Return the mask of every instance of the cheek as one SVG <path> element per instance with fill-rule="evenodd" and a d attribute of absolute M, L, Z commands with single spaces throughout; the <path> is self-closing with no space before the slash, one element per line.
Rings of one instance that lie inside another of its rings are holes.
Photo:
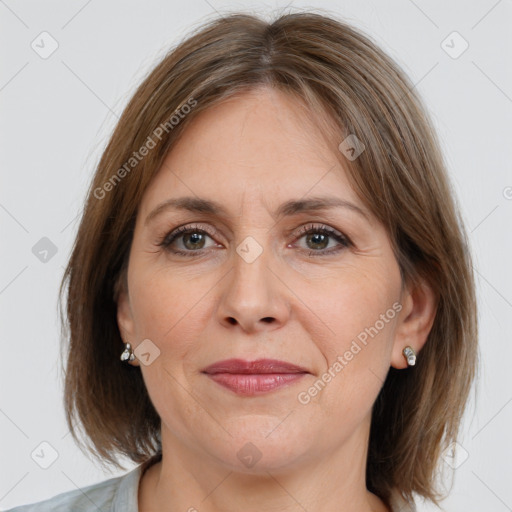
<path fill-rule="evenodd" d="M 130 285 L 130 292 L 137 336 L 140 340 L 148 338 L 162 348 L 171 340 L 173 347 L 178 348 L 180 343 L 189 339 L 185 331 L 193 331 L 196 323 L 188 321 L 194 309 L 194 304 L 201 293 L 186 293 L 192 284 L 187 282 L 181 283 L 172 277 L 169 272 L 156 271 L 147 268 L 139 272 L 135 268 L 133 281 Z"/>
<path fill-rule="evenodd" d="M 329 328 L 330 336 L 322 341 L 325 345 L 322 351 L 330 360 L 350 349 L 351 341 L 358 338 L 363 344 L 366 336 L 370 339 L 378 341 L 373 348 L 377 351 L 388 339 L 393 337 L 394 320 L 397 314 L 393 306 L 400 297 L 400 282 L 395 273 L 389 270 L 382 272 L 376 268 L 352 268 L 342 275 L 332 279 L 323 281 L 322 286 L 315 294 L 315 301 L 310 303 L 320 318 Z"/>
<path fill-rule="evenodd" d="M 390 365 L 396 323 L 401 306 L 398 301 L 400 294 L 400 283 L 398 269 L 380 271 L 376 268 L 352 269 L 344 277 L 331 280 L 316 297 L 317 307 L 323 306 L 318 316 L 328 324 L 330 335 L 315 340 L 325 360 L 325 367 L 318 377 L 325 385 L 317 381 L 316 387 L 320 390 L 312 400 L 333 411 L 337 410 L 344 414 L 348 410 L 369 411 L 384 381 Z"/>
<path fill-rule="evenodd" d="M 163 371 L 162 366 L 178 378 L 183 378 L 188 370 L 197 371 L 196 366 L 206 348 L 196 340 L 204 339 L 207 326 L 211 319 L 213 308 L 211 291 L 216 282 L 215 275 L 196 277 L 190 277 L 162 265 L 150 265 L 143 262 L 133 266 L 132 280 L 129 284 L 137 340 L 150 339 L 160 350 L 159 364 L 149 368 L 148 377 L 158 368 Z M 155 379 L 157 375 L 151 375 L 151 380 Z M 164 381 L 168 379 L 162 375 Z"/>
<path fill-rule="evenodd" d="M 165 329 L 170 329 L 175 322 L 175 317 L 179 314 L 182 303 L 177 299 L 178 293 L 170 292 L 166 284 L 165 280 L 151 279 L 140 279 L 131 287 L 131 296 L 136 329 L 139 337 L 147 337 L 156 341 L 160 340 Z"/>
<path fill-rule="evenodd" d="M 138 268 L 134 267 L 133 280 L 129 284 L 136 331 L 138 340 L 149 339 L 159 348 L 160 354 L 149 366 L 140 365 L 146 387 L 153 403 L 162 418 L 173 418 L 169 424 L 178 436 L 184 436 L 186 431 L 180 432 L 181 427 L 187 424 L 187 418 L 200 416 L 201 412 L 186 390 L 187 387 L 184 362 L 190 358 L 194 359 L 194 353 L 198 348 L 193 342 L 201 328 L 201 323 L 195 320 L 203 302 L 197 303 L 199 298 L 205 294 L 197 290 L 198 282 L 191 288 L 191 282 L 181 282 L 170 273 L 158 269 Z"/>

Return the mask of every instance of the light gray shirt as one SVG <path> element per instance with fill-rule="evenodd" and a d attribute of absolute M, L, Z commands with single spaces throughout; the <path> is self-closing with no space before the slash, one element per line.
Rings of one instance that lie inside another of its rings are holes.
<path fill-rule="evenodd" d="M 46 500 L 31 504 L 21 506 L 10 509 L 7 512 L 138 512 L 138 490 L 141 477 L 143 473 L 155 460 L 150 459 L 124 475 L 106 480 L 83 488 L 62 493 Z M 400 497 L 398 493 L 394 493 L 391 502 L 392 512 L 416 512 L 415 506 L 407 503 Z"/>

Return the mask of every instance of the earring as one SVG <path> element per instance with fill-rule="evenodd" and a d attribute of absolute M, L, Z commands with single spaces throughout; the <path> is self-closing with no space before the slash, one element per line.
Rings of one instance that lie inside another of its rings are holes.
<path fill-rule="evenodd" d="M 125 348 L 120 357 L 121 361 L 133 361 L 135 358 L 135 354 L 134 354 L 132 349 L 130 343 L 125 343 Z"/>
<path fill-rule="evenodd" d="M 412 347 L 408 346 L 406 346 L 403 350 L 403 354 L 405 357 L 407 361 L 408 366 L 414 366 L 416 363 L 416 354 Z"/>

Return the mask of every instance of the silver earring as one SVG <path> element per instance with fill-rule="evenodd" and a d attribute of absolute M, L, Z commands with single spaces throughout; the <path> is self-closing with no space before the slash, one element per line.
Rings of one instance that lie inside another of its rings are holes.
<path fill-rule="evenodd" d="M 405 357 L 407 361 L 408 366 L 414 366 L 416 363 L 416 354 L 413 348 L 409 346 L 406 346 L 403 350 L 403 354 Z"/>
<path fill-rule="evenodd" d="M 135 358 L 135 354 L 134 354 L 132 349 L 130 343 L 125 343 L 125 348 L 120 357 L 121 361 L 133 361 Z"/>

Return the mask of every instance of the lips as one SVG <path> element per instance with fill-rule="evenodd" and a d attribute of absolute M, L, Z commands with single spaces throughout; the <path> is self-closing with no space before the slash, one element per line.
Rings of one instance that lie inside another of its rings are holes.
<path fill-rule="evenodd" d="M 217 362 L 205 368 L 202 372 L 210 378 L 216 383 L 226 388 L 239 395 L 251 396 L 270 392 L 291 384 L 303 378 L 308 372 L 305 368 L 283 361 L 268 359 L 261 359 L 253 361 L 247 361 L 240 359 L 230 359 Z"/>
<path fill-rule="evenodd" d="M 217 362 L 203 369 L 203 372 L 211 375 L 220 373 L 241 374 L 281 374 L 304 373 L 310 373 L 304 368 L 287 362 L 271 359 L 261 359 L 253 361 L 248 361 L 240 359 L 230 359 Z"/>

